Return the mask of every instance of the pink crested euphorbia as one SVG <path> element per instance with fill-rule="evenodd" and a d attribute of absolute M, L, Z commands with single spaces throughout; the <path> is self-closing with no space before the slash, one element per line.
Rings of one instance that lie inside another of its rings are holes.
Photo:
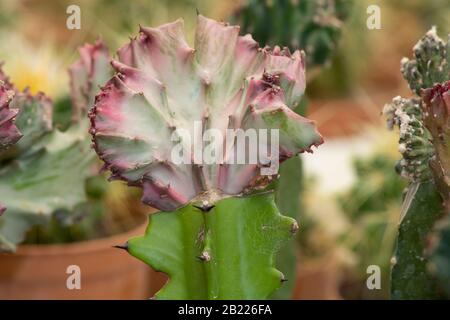
<path fill-rule="evenodd" d="M 14 95 L 14 91 L 5 86 L 1 80 L 0 82 L 0 151 L 5 149 L 13 144 L 19 140 L 22 136 L 18 129 L 14 124 L 14 120 L 19 110 L 10 109 L 10 104 L 11 100 Z"/>
<path fill-rule="evenodd" d="M 69 67 L 69 71 L 71 91 L 71 97 L 73 105 L 73 117 L 77 120 L 88 111 L 88 107 L 93 105 L 95 96 L 99 90 L 98 85 L 103 84 L 109 79 L 112 73 L 110 63 L 110 55 L 108 49 L 102 40 L 98 39 L 94 44 L 86 43 L 78 49 L 80 58 Z"/>
<path fill-rule="evenodd" d="M 195 147 L 194 141 L 180 137 L 174 140 L 174 132 L 182 129 L 193 137 L 197 135 L 196 124 L 200 123 L 203 130 L 214 129 L 225 137 L 227 129 L 279 130 L 279 149 L 268 155 L 269 161 L 282 161 L 304 151 L 311 152 L 311 147 L 321 144 L 323 140 L 312 121 L 296 114 L 292 109 L 298 105 L 305 91 L 305 58 L 299 50 L 291 54 L 287 48 L 260 48 L 250 35 L 239 36 L 239 27 L 227 25 L 199 15 L 197 25 L 194 48 L 189 46 L 184 36 L 182 19 L 156 28 L 141 27 L 139 35 L 117 51 L 118 59 L 110 62 L 117 73 L 105 85 L 96 99 L 90 114 L 93 143 L 98 154 L 112 174 L 111 179 L 120 179 L 144 189 L 143 202 L 163 210 L 173 210 L 196 198 L 211 201 L 232 195 L 237 195 L 266 187 L 278 174 L 262 175 L 261 168 L 267 166 L 267 162 L 233 164 L 230 158 L 236 156 L 236 141 L 226 145 L 222 140 L 223 156 L 217 163 L 197 163 L 194 158 L 192 163 L 175 163 L 172 158 L 173 148 L 181 141 L 185 149 L 192 151 Z M 270 150 L 270 141 L 263 146 Z"/>
<path fill-rule="evenodd" d="M 14 95 L 14 91 L 10 89 L 0 80 L 0 151 L 4 150 L 18 141 L 22 136 L 18 128 L 15 126 L 14 121 L 18 111 L 10 109 L 9 107 L 11 100 Z M 6 207 L 0 203 L 0 215 L 3 214 L 6 209 Z"/>

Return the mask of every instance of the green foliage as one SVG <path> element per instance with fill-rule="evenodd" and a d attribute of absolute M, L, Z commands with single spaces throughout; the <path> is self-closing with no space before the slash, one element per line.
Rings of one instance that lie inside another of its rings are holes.
<path fill-rule="evenodd" d="M 170 279 L 164 288 L 155 295 L 159 299 L 263 299 L 268 297 L 283 284 L 284 275 L 275 269 L 275 254 L 283 243 L 291 237 L 298 228 L 297 223 L 293 219 L 280 215 L 274 201 L 273 194 L 266 193 L 242 198 L 229 198 L 221 200 L 209 211 L 204 211 L 191 204 L 172 212 L 162 212 L 151 215 L 149 224 L 145 236 L 132 239 L 128 242 L 128 249 L 131 254 L 147 263 L 157 270 L 168 274 Z"/>
<path fill-rule="evenodd" d="M 355 267 L 354 280 L 359 283 L 362 290 L 363 298 L 389 298 L 389 288 L 385 284 L 389 283 L 389 274 L 391 254 L 394 247 L 397 230 L 398 210 L 401 204 L 400 197 L 407 183 L 399 176 L 393 173 L 395 160 L 387 153 L 382 151 L 378 151 L 368 158 L 355 158 L 353 166 L 356 177 L 354 185 L 347 191 L 337 197 L 343 212 L 351 223 L 348 229 L 340 240 L 344 246 L 354 252 L 357 259 Z M 381 290 L 371 291 L 366 290 L 367 269 L 368 265 L 377 265 L 381 267 L 382 283 Z"/>
<path fill-rule="evenodd" d="M 399 202 L 398 198 L 407 184 L 402 179 L 393 173 L 393 160 L 381 152 L 367 159 L 361 158 L 354 159 L 354 168 L 356 176 L 356 182 L 346 194 L 340 196 L 339 199 L 344 212 L 349 215 L 350 220 L 357 219 L 371 212 L 386 211 L 390 204 Z"/>

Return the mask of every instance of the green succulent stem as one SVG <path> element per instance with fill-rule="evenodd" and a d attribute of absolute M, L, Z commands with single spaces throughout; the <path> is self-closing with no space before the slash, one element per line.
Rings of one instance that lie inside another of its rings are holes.
<path fill-rule="evenodd" d="M 443 212 L 442 199 L 433 181 L 428 181 L 415 183 L 410 185 L 403 204 L 395 257 L 391 277 L 391 295 L 393 299 L 432 299 L 441 297 L 435 279 L 428 271 L 427 266 L 429 258 L 427 255 L 427 244 L 429 235 L 438 219 L 442 216 Z"/>
<path fill-rule="evenodd" d="M 291 238 L 298 228 L 296 221 L 279 213 L 272 192 L 244 197 L 232 197 L 220 200 L 212 208 L 204 209 L 192 203 L 173 212 L 160 212 L 150 216 L 149 224 L 144 236 L 131 239 L 128 243 L 128 250 L 134 256 L 148 264 L 156 270 L 168 274 L 170 280 L 155 296 L 161 299 L 209 299 L 213 300 L 232 299 L 266 299 L 283 284 L 285 277 L 281 272 L 275 269 L 275 254 L 286 241 Z"/>

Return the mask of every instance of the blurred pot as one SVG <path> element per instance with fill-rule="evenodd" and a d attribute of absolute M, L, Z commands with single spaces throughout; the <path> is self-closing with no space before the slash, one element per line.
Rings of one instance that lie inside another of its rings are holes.
<path fill-rule="evenodd" d="M 342 298 L 339 292 L 340 281 L 341 276 L 339 267 L 335 257 L 333 255 L 315 260 L 304 260 L 297 263 L 297 277 L 292 299 L 297 300 L 341 300 Z"/>
<path fill-rule="evenodd" d="M 106 238 L 67 244 L 33 245 L 25 245 L 19 246 L 17 252 L 13 254 L 0 254 L 0 300 L 7 299 L 148 299 L 151 295 L 151 276 L 154 272 L 146 265 L 133 257 L 123 250 L 119 250 L 111 246 L 123 244 L 130 238 L 144 233 L 145 225 L 141 226 L 128 232 Z M 67 273 L 68 266 L 79 266 L 81 273 L 81 289 L 68 289 L 66 284 L 73 273 Z"/>

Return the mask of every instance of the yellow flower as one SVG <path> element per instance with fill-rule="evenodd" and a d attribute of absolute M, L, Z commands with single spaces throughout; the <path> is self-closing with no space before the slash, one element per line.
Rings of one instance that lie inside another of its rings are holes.
<path fill-rule="evenodd" d="M 3 69 L 10 79 L 19 90 L 23 90 L 28 87 L 31 93 L 34 94 L 40 91 L 51 97 L 57 97 L 67 92 L 69 83 L 66 68 L 62 63 L 60 59 L 61 55 L 57 55 L 55 50 L 51 44 L 47 44 L 35 47 L 27 43 L 24 39 L 18 36 L 2 37 L 4 40 L 0 48 L 0 61 L 4 61 Z"/>

